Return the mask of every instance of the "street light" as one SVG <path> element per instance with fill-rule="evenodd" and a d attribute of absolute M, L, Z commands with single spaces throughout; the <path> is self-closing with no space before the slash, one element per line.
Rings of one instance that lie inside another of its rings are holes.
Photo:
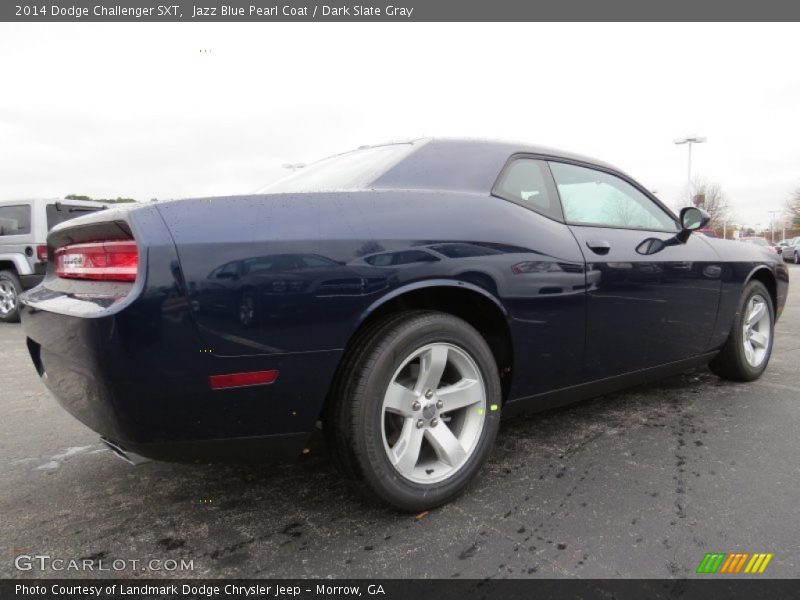
<path fill-rule="evenodd" d="M 777 210 L 767 211 L 770 215 L 770 231 L 771 243 L 774 244 L 774 239 L 775 235 L 774 231 L 775 219 L 775 214 L 782 212 Z"/>
<path fill-rule="evenodd" d="M 689 194 L 689 203 L 691 204 L 692 196 L 691 162 L 692 156 L 692 144 L 706 143 L 707 137 L 693 136 L 688 136 L 674 140 L 674 144 L 688 144 L 688 173 L 687 178 Z"/>

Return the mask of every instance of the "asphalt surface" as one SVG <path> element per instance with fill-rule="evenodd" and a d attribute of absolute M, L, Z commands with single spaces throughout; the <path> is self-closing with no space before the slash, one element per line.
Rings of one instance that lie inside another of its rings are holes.
<path fill-rule="evenodd" d="M 177 465 L 153 462 L 131 468 L 100 446 L 97 436 L 60 409 L 36 377 L 19 325 L 0 326 L 0 577 L 92 576 L 89 572 L 15 569 L 16 555 L 45 555 L 62 559 L 127 560 L 193 560 L 191 571 L 140 571 L 127 566 L 116 576 L 215 577 L 691 577 L 706 552 L 774 552 L 774 557 L 763 577 L 800 577 L 800 287 L 795 283 L 777 332 L 771 364 L 759 382 L 733 385 L 701 369 L 655 384 L 503 424 L 492 459 L 469 491 L 450 505 L 417 517 L 362 501 L 340 480 L 323 451 L 315 451 L 298 464 L 276 466 Z M 792 279 L 799 280 L 800 268 L 790 265 Z"/>

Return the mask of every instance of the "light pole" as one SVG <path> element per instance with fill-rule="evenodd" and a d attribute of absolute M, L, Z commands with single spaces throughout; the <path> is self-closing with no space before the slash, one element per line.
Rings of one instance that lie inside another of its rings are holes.
<path fill-rule="evenodd" d="M 692 155 L 692 144 L 705 143 L 708 138 L 694 135 L 676 139 L 674 143 L 678 145 L 683 144 L 688 144 L 688 165 L 687 178 L 689 198 L 689 204 L 692 204 L 692 171 L 691 167 Z"/>
<path fill-rule="evenodd" d="M 781 212 L 781 211 L 774 210 L 772 211 L 768 211 L 770 215 L 770 235 L 771 239 L 770 241 L 773 245 L 774 243 L 774 236 L 775 238 L 774 230 L 775 214 L 777 214 Z"/>

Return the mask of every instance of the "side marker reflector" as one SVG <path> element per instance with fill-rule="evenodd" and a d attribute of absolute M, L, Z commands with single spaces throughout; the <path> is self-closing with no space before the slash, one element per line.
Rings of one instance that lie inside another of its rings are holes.
<path fill-rule="evenodd" d="M 209 382 L 212 389 L 215 390 L 240 387 L 269 384 L 273 383 L 277 378 L 279 372 L 276 370 L 269 370 L 265 371 L 259 371 L 220 375 L 213 375 L 209 377 Z"/>

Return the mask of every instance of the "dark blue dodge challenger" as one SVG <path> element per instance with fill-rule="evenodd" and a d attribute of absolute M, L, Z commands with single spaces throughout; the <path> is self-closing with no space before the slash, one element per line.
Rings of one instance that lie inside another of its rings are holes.
<path fill-rule="evenodd" d="M 361 148 L 301 168 L 262 195 L 193 199 L 106 210 L 58 225 L 48 236 L 50 267 L 44 282 L 24 297 L 22 317 L 33 364 L 61 404 L 124 455 L 181 461 L 298 456 L 318 423 L 343 474 L 402 510 L 420 510 L 446 502 L 465 488 L 491 452 L 501 415 L 546 408 L 642 383 L 706 362 L 721 378 L 755 380 L 765 370 L 788 287 L 787 266 L 760 247 L 691 234 L 709 221 L 703 210 L 686 207 L 678 218 L 634 180 L 603 162 L 538 147 L 490 142 L 434 139 Z"/>

